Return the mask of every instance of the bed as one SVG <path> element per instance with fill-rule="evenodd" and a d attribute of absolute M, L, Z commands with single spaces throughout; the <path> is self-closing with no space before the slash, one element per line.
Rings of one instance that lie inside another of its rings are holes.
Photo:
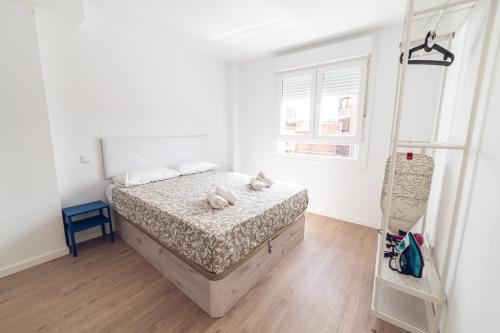
<path fill-rule="evenodd" d="M 249 176 L 239 174 L 213 171 L 209 171 L 127 188 L 109 186 L 107 194 L 112 203 L 118 235 L 144 257 L 211 317 L 216 318 L 222 316 L 304 238 L 304 212 L 308 204 L 307 190 L 301 186 L 278 182 L 264 191 L 254 191 L 248 186 Z M 141 167 L 149 167 L 171 165 L 184 161 L 199 159 L 208 152 L 208 137 L 170 137 L 141 138 L 137 141 L 132 138 L 108 138 L 102 140 L 106 177 L 118 174 L 118 169 L 137 168 L 137 160 L 140 155 Z M 217 185 L 225 185 L 240 197 L 237 203 L 222 210 L 211 209 L 206 200 L 206 193 Z M 176 143 L 169 149 L 172 139 Z M 180 157 L 176 150 L 183 151 Z M 164 154 L 163 158 L 157 156 Z"/>

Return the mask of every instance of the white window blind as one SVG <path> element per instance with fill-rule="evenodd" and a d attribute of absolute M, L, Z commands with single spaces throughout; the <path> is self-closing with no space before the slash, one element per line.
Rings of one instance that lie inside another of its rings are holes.
<path fill-rule="evenodd" d="M 312 91 L 311 90 L 311 84 L 312 80 L 311 75 L 301 75 L 299 76 L 290 77 L 284 79 L 282 85 L 282 100 L 304 99 L 305 98 L 310 99 Z"/>
<path fill-rule="evenodd" d="M 350 67 L 348 68 L 344 68 L 332 70 L 323 73 L 322 84 L 323 91 L 323 96 L 344 95 L 354 94 L 358 94 L 360 85 L 361 67 Z"/>

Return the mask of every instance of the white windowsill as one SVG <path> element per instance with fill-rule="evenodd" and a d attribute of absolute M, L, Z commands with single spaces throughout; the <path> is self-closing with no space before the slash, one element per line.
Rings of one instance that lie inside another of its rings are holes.
<path fill-rule="evenodd" d="M 273 157 L 280 158 L 296 160 L 305 160 L 324 163 L 341 166 L 349 167 L 362 168 L 366 168 L 366 160 L 361 156 L 357 159 L 351 159 L 339 157 L 319 156 L 300 154 L 291 154 L 275 152 Z"/>

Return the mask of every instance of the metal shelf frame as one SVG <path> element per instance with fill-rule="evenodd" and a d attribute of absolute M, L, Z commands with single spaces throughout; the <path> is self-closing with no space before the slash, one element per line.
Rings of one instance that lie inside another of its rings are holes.
<path fill-rule="evenodd" d="M 456 150 L 463 152 L 459 174 L 458 184 L 445 253 L 442 272 L 438 272 L 426 243 L 422 248 L 425 261 L 423 276 L 419 279 L 409 276 L 401 275 L 388 268 L 388 259 L 384 258 L 385 242 L 388 231 L 395 172 L 395 158 L 391 158 L 389 165 L 388 190 L 385 210 L 378 242 L 372 302 L 372 311 L 375 316 L 411 332 L 420 333 L 438 333 L 442 313 L 446 303 L 446 293 L 453 243 L 457 227 L 465 177 L 468 168 L 470 149 L 479 102 L 480 94 L 491 36 L 494 17 L 498 1 L 490 1 L 489 11 L 474 91 L 468 122 L 467 133 L 465 143 L 461 145 L 430 141 L 399 141 L 400 122 L 405 90 L 408 62 L 408 49 L 416 43 L 410 40 L 412 25 L 412 21 L 416 20 L 424 15 L 437 15 L 441 17 L 448 11 L 461 7 L 465 10 L 471 10 L 479 0 L 458 0 L 423 10 L 415 11 L 415 0 L 407 0 L 407 5 L 402 36 L 401 47 L 404 53 L 402 62 L 399 66 L 390 143 L 390 156 L 395 157 L 398 151 L 404 148 L 413 149 L 420 149 L 423 154 L 428 149 Z M 434 126 L 435 137 L 442 104 L 440 99 Z M 445 39 L 453 38 L 455 32 L 440 38 Z M 446 82 L 446 70 L 441 84 Z M 422 229 L 425 228 L 425 217 Z"/>

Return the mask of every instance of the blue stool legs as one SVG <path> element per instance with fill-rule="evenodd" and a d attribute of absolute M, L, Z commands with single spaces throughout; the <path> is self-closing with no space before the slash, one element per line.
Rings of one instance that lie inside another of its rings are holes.
<path fill-rule="evenodd" d="M 68 228 L 66 218 L 64 213 L 62 213 L 63 223 L 65 237 L 66 245 L 67 246 L 69 247 L 68 230 Z"/>
<path fill-rule="evenodd" d="M 114 242 L 114 234 L 112 225 L 112 221 L 110 209 L 108 206 L 107 210 L 109 222 L 109 227 L 111 242 Z"/>
<path fill-rule="evenodd" d="M 71 244 L 72 252 L 73 256 L 76 257 L 78 256 L 76 243 L 73 230 L 72 231 L 71 224 L 72 224 L 71 217 L 69 217 L 69 231 L 71 240 Z"/>

